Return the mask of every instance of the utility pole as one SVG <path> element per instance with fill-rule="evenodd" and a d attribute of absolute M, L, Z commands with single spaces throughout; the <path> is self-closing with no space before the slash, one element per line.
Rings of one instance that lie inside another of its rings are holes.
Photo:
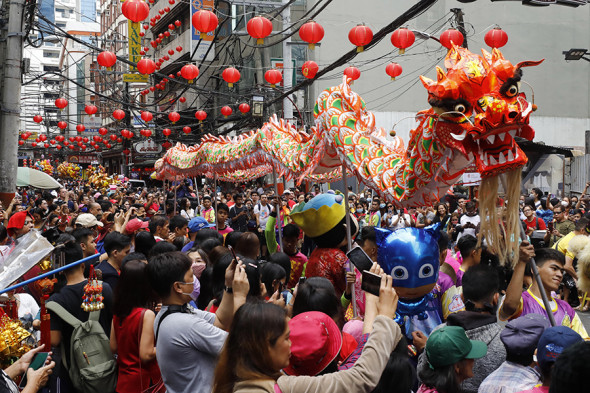
<path fill-rule="evenodd" d="M 464 38 L 463 47 L 468 50 L 467 33 L 465 27 L 463 16 L 464 16 L 462 9 L 458 8 L 452 8 L 450 11 L 454 13 L 457 24 L 457 29 L 462 33 Z"/>
<path fill-rule="evenodd" d="M 283 49 L 283 63 L 284 79 L 283 81 L 284 91 L 289 91 L 292 87 L 293 72 L 291 46 L 291 38 L 289 37 L 282 42 Z M 285 30 L 284 34 L 288 35 L 291 33 L 291 29 L 287 28 L 291 23 L 291 7 L 287 5 L 281 13 L 283 24 L 283 30 Z M 283 118 L 287 120 L 293 119 L 293 105 L 290 97 L 285 97 L 283 100 Z M 291 1 L 288 0 L 282 0 L 282 4 L 285 5 Z"/>
<path fill-rule="evenodd" d="M 16 180 L 18 160 L 18 139 L 20 124 L 20 107 L 21 85 L 24 27 L 23 17 L 25 0 L 4 0 L 4 6 L 8 5 L 8 20 L 6 31 L 2 34 L 5 39 L 5 54 L 2 66 L 3 72 L 0 95 L 0 135 L 1 139 L 0 148 L 0 200 L 9 201 L 16 191 Z"/>

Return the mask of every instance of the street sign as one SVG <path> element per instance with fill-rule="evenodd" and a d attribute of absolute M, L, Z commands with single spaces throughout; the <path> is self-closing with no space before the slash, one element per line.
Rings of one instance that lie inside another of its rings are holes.
<path fill-rule="evenodd" d="M 141 60 L 141 37 L 139 34 L 141 30 L 141 24 L 128 20 L 128 29 L 129 41 L 128 46 L 129 54 L 128 59 L 135 64 Z M 123 75 L 123 81 L 129 83 L 138 82 L 142 82 L 144 83 L 148 81 L 148 77 L 149 76 L 135 73 L 132 72 L 137 72 L 136 66 L 129 65 L 129 73 Z"/>

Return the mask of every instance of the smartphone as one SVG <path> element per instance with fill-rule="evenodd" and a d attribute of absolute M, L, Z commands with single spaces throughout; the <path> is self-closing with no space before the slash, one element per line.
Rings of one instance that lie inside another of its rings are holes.
<path fill-rule="evenodd" d="M 300 277 L 299 280 L 299 285 L 301 285 L 305 283 L 306 279 L 306 277 Z"/>
<path fill-rule="evenodd" d="M 231 252 L 233 256 L 233 258 L 236 262 L 236 263 L 238 262 L 237 257 L 233 248 L 231 245 L 228 245 L 228 248 Z"/>
<path fill-rule="evenodd" d="M 379 291 L 381 283 L 381 276 L 373 273 L 365 269 L 362 273 L 362 282 L 361 289 L 376 296 L 379 296 Z"/>
<path fill-rule="evenodd" d="M 370 270 L 373 264 L 373 262 L 370 258 L 364 251 L 361 247 L 357 246 L 357 247 L 351 249 L 347 254 L 348 259 L 354 264 L 357 269 L 361 272 Z"/>
<path fill-rule="evenodd" d="M 50 353 L 46 352 L 40 352 L 36 354 L 29 366 L 29 368 L 32 368 L 33 370 L 37 370 L 42 367 L 45 363 Z M 20 386 L 21 389 L 24 389 L 27 383 L 27 373 L 25 372 L 21 381 Z"/>
<path fill-rule="evenodd" d="M 554 225 L 552 221 L 550 221 L 547 225 L 549 232 L 552 232 L 554 228 Z"/>

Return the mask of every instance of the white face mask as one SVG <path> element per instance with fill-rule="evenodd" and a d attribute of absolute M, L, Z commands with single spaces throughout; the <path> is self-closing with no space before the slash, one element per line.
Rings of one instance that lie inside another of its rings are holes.
<path fill-rule="evenodd" d="M 561 205 L 565 207 L 569 206 L 568 205 L 568 202 L 566 201 L 561 201 Z"/>

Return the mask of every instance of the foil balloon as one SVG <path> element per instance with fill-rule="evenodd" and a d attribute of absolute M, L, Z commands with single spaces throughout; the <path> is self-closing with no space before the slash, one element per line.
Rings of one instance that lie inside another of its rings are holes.
<path fill-rule="evenodd" d="M 439 228 L 441 224 L 437 224 L 421 229 L 410 227 L 391 231 L 384 229 L 376 228 L 378 252 L 378 262 L 385 272 L 393 277 L 393 284 L 401 298 L 407 298 L 411 299 L 420 298 L 431 291 L 438 279 L 439 265 L 439 255 L 438 240 L 440 236 Z"/>

